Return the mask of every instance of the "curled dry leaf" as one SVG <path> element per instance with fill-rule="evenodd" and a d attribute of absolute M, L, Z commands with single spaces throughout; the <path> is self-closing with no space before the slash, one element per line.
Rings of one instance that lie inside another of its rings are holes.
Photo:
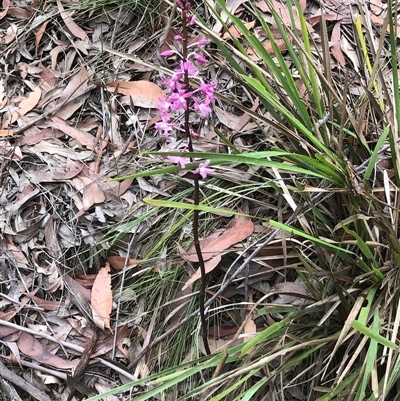
<path fill-rule="evenodd" d="M 91 135 L 81 130 L 75 128 L 71 126 L 61 118 L 54 116 L 52 118 L 53 122 L 48 122 L 47 125 L 52 128 L 57 129 L 63 132 L 67 135 L 74 139 L 84 146 L 91 150 L 95 150 L 95 138 Z"/>
<path fill-rule="evenodd" d="M 105 200 L 105 196 L 103 192 L 97 183 L 93 182 L 90 178 L 81 176 L 80 178 L 83 182 L 85 184 L 83 188 L 83 200 L 84 210 L 89 210 L 94 204 L 103 203 Z"/>
<path fill-rule="evenodd" d="M 304 283 L 301 279 L 297 279 L 293 282 L 285 282 L 277 283 L 273 286 L 272 291 L 279 293 L 279 298 L 273 301 L 274 303 L 283 304 L 302 305 L 311 303 L 307 289 Z M 302 295 L 303 295 L 308 298 L 303 298 Z"/>
<path fill-rule="evenodd" d="M 11 116 L 7 119 L 5 121 L 3 125 L 3 129 L 7 128 L 11 124 L 18 120 L 22 116 L 33 109 L 39 101 L 41 96 L 41 91 L 39 87 L 36 87 L 33 91 L 29 93 L 27 97 L 22 100 L 21 101 L 18 108 L 14 110 Z"/>
<path fill-rule="evenodd" d="M 217 267 L 221 260 L 221 255 L 217 255 L 204 262 L 205 270 L 206 275 Z M 187 288 L 197 280 L 201 278 L 201 272 L 199 268 L 190 278 L 185 284 L 182 289 L 182 291 L 186 290 Z"/>
<path fill-rule="evenodd" d="M 77 152 L 74 150 L 65 146 L 59 146 L 54 144 L 48 143 L 46 141 L 42 141 L 31 148 L 34 152 L 54 154 L 68 158 L 68 157 L 74 160 L 87 160 L 93 158 L 93 151 L 83 151 Z"/>
<path fill-rule="evenodd" d="M 345 65 L 346 61 L 340 45 L 341 35 L 341 23 L 337 22 L 332 30 L 331 41 L 333 43 L 331 49 L 333 57 L 343 66 Z"/>
<path fill-rule="evenodd" d="M 15 261 L 24 265 L 28 265 L 28 262 L 25 256 L 21 250 L 13 244 L 9 242 L 8 241 L 6 246 L 8 253 L 9 251 Z"/>
<path fill-rule="evenodd" d="M 97 183 L 92 181 L 89 177 L 80 176 L 79 177 L 75 177 L 71 180 L 73 185 L 77 190 L 82 192 L 83 198 L 82 196 L 83 208 L 85 211 L 89 210 L 94 204 L 103 203 L 105 200 L 105 195 L 103 191 L 102 191 Z"/>
<path fill-rule="evenodd" d="M 11 1 L 9 0 L 3 0 L 2 4 L 3 10 L 4 11 L 0 12 L 0 20 L 2 20 L 7 14 L 9 10 L 10 4 L 11 6 Z"/>
<path fill-rule="evenodd" d="M 10 24 L 10 25 L 6 31 L 5 35 L 2 39 L 4 44 L 8 44 L 12 42 L 15 38 L 17 33 L 17 25 L 13 24 Z"/>
<path fill-rule="evenodd" d="M 40 42 L 45 32 L 47 26 L 50 21 L 50 19 L 49 19 L 43 23 L 38 30 L 36 34 L 35 43 L 35 57 L 39 56 L 38 55 L 38 50 Z"/>
<path fill-rule="evenodd" d="M 254 224 L 248 217 L 237 215 L 230 223 L 224 232 L 215 238 L 215 233 L 210 235 L 210 237 L 200 241 L 200 245 L 204 260 L 208 260 L 215 256 L 220 254 L 229 247 L 249 237 L 254 232 Z M 185 253 L 181 254 L 187 261 L 194 262 L 199 262 L 194 245 L 193 243 Z"/>
<path fill-rule="evenodd" d="M 72 360 L 65 360 L 56 355 L 53 355 L 50 351 L 43 347 L 41 343 L 31 335 L 25 332 L 21 332 L 17 344 L 20 351 L 25 354 L 39 362 L 44 363 L 59 369 L 72 369 L 76 367 L 78 363 L 78 359 Z"/>
<path fill-rule="evenodd" d="M 211 235 L 212 239 L 207 239 L 200 241 L 200 245 L 205 263 L 205 268 L 207 274 L 214 269 L 220 262 L 223 251 L 235 244 L 248 238 L 254 232 L 254 223 L 247 217 L 237 215 L 230 223 L 226 229 L 221 235 L 215 237 L 215 233 Z M 193 243 L 185 254 L 181 252 L 182 257 L 191 262 L 199 262 Z M 195 273 L 184 285 L 183 290 L 193 283 L 202 276 L 199 268 Z"/>
<path fill-rule="evenodd" d="M 107 89 L 111 92 L 116 92 L 120 94 L 127 95 L 131 96 L 134 106 L 146 108 L 156 108 L 159 102 L 159 97 L 165 98 L 165 92 L 155 84 L 149 81 L 142 80 L 140 81 L 117 81 L 111 82 L 107 84 Z"/>
<path fill-rule="evenodd" d="M 42 299 L 36 296 L 31 293 L 25 293 L 25 295 L 36 303 L 39 307 L 44 309 L 45 310 L 54 311 L 58 310 L 63 306 L 65 306 L 65 303 L 60 301 L 51 301 Z"/>
<path fill-rule="evenodd" d="M 111 284 L 110 265 L 107 261 L 105 267 L 101 268 L 94 282 L 92 290 L 91 300 L 91 304 L 93 315 L 94 324 L 103 330 L 107 328 L 111 331 L 110 322 L 110 316 L 112 308 L 112 295 Z"/>
<path fill-rule="evenodd" d="M 229 12 L 233 14 L 234 14 L 241 4 L 245 2 L 244 0 L 227 0 L 225 5 Z M 214 25 L 213 27 L 213 31 L 218 33 L 222 30 L 223 26 L 223 24 L 218 20 Z M 228 16 L 223 10 L 221 13 L 221 19 L 226 22 L 228 18 Z"/>
<path fill-rule="evenodd" d="M 135 259 L 128 259 L 127 261 L 125 257 L 117 256 L 110 256 L 106 258 L 108 259 L 107 260 L 114 269 L 118 270 L 122 270 L 125 266 L 128 267 L 133 267 L 137 266 L 140 261 Z"/>
<path fill-rule="evenodd" d="M 57 5 L 60 12 L 60 14 L 66 26 L 71 33 L 73 35 L 78 38 L 83 40 L 88 38 L 86 33 L 72 20 L 71 15 L 70 13 L 66 11 L 59 0 L 57 0 Z"/>
<path fill-rule="evenodd" d="M 250 293 L 250 295 L 247 308 L 248 312 L 248 316 L 246 316 L 246 321 L 244 326 L 244 330 L 243 342 L 245 342 L 249 340 L 256 335 L 257 331 L 257 328 L 255 323 L 253 319 L 252 320 L 253 302 L 252 296 Z"/>

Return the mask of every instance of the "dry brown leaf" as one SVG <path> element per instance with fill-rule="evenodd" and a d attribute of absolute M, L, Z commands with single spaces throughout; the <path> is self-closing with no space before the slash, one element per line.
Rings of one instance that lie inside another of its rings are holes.
<path fill-rule="evenodd" d="M 110 190 L 111 191 L 118 196 L 120 196 L 124 194 L 131 186 L 134 179 L 128 179 L 121 181 L 114 184 L 108 184 L 108 188 L 107 188 L 106 192 L 107 194 Z M 131 173 L 135 175 L 135 172 Z"/>
<path fill-rule="evenodd" d="M 38 30 L 36 34 L 35 41 L 35 56 L 37 59 L 38 54 L 38 50 L 40 42 L 45 32 L 47 26 L 50 21 L 50 19 L 49 19 L 43 23 Z"/>
<path fill-rule="evenodd" d="M 79 273 L 75 275 L 75 277 L 76 281 L 86 288 L 91 289 L 93 286 L 94 281 L 97 276 L 97 274 L 91 274 Z"/>
<path fill-rule="evenodd" d="M 235 25 L 231 25 L 228 29 L 229 33 L 227 31 L 223 36 L 222 35 L 223 39 L 228 39 L 232 36 L 235 38 L 240 38 L 243 36 L 239 30 Z M 250 30 L 255 26 L 255 20 L 253 20 L 253 21 L 245 23 L 244 24 L 247 29 Z"/>
<path fill-rule="evenodd" d="M 240 344 L 241 340 L 232 341 L 231 339 L 225 339 L 219 338 L 221 339 L 209 339 L 208 342 L 209 347 L 212 354 L 226 350 Z M 200 352 L 204 355 L 208 355 L 207 354 L 204 348 L 203 342 L 201 339 L 199 342 L 199 348 Z"/>
<path fill-rule="evenodd" d="M 121 270 L 126 266 L 133 267 L 138 265 L 136 264 L 140 263 L 140 261 L 135 259 L 128 259 L 127 261 L 125 257 L 117 256 L 110 256 L 106 258 L 108 259 L 107 260 L 113 268 L 117 270 Z"/>
<path fill-rule="evenodd" d="M 41 141 L 41 142 L 31 147 L 32 150 L 42 153 L 56 154 L 61 156 L 75 160 L 87 160 L 93 158 L 93 151 L 83 151 L 77 152 L 74 150 L 64 146 L 59 146 L 54 144 L 48 143 L 45 141 Z"/>
<path fill-rule="evenodd" d="M 15 38 L 17 33 L 17 25 L 13 24 L 10 24 L 10 25 L 7 29 L 4 36 L 2 38 L 2 43 L 6 44 L 10 44 Z"/>
<path fill-rule="evenodd" d="M 67 135 L 73 138 L 81 144 L 91 150 L 95 151 L 96 149 L 95 142 L 95 138 L 91 135 L 86 132 L 80 130 L 70 126 L 62 119 L 58 117 L 54 116 L 51 121 L 47 123 L 48 126 L 59 130 L 63 132 Z"/>
<path fill-rule="evenodd" d="M 24 295 L 34 301 L 37 305 L 45 310 L 53 311 L 58 310 L 63 306 L 66 304 L 60 301 L 52 301 L 44 300 L 30 293 L 24 293 Z"/>
<path fill-rule="evenodd" d="M 84 166 L 81 162 L 75 161 L 72 160 L 68 158 L 66 164 L 62 170 L 58 171 L 54 171 L 52 177 L 55 180 L 69 180 L 75 177 L 82 171 Z"/>
<path fill-rule="evenodd" d="M 17 344 L 21 352 L 37 361 L 54 367 L 60 369 L 72 369 L 76 367 L 78 363 L 78 359 L 72 360 L 65 360 L 53 354 L 48 350 L 42 346 L 42 344 L 31 335 L 25 332 L 21 332 Z"/>
<path fill-rule="evenodd" d="M 110 322 L 110 316 L 112 308 L 112 294 L 111 285 L 110 264 L 106 261 L 105 267 L 101 268 L 94 282 L 92 290 L 91 303 L 93 314 L 93 319 L 96 325 L 103 330 L 107 328 L 111 331 Z"/>
<path fill-rule="evenodd" d="M 156 108 L 159 102 L 159 97 L 165 98 L 165 92 L 155 84 L 149 81 L 141 80 L 143 81 L 117 81 L 111 82 L 107 84 L 107 90 L 113 93 L 116 92 L 120 94 L 127 95 L 131 96 L 134 106 L 146 108 Z"/>
<path fill-rule="evenodd" d="M 29 19 L 32 15 L 35 9 L 35 7 L 33 7 L 33 3 L 31 3 L 31 7 L 23 7 L 25 8 L 17 7 L 10 7 L 8 13 L 9 16 L 19 19 Z"/>
<path fill-rule="evenodd" d="M 23 62 L 19 62 L 17 65 L 18 69 L 19 69 L 21 78 L 25 79 L 27 77 L 28 73 L 28 68 L 29 68 L 28 64 Z"/>
<path fill-rule="evenodd" d="M 186 252 L 179 243 L 177 245 L 180 255 L 188 261 L 191 261 L 198 262 L 198 259 L 194 245 L 195 244 L 191 244 L 191 245 Z M 220 230 L 217 230 L 211 234 L 206 238 L 202 240 L 200 240 L 200 246 L 202 250 L 205 247 L 210 243 L 211 243 L 223 233 L 223 230 L 219 229 Z M 207 255 L 203 255 L 203 256 L 204 261 L 209 259 Z"/>
<path fill-rule="evenodd" d="M 382 26 L 384 22 L 384 19 L 377 16 L 371 13 L 370 12 L 370 16 L 371 22 L 380 26 Z M 395 27 L 396 33 L 398 38 L 400 38 L 400 26 L 397 24 Z M 390 32 L 390 24 L 388 24 L 386 30 L 389 34 Z"/>
<path fill-rule="evenodd" d="M 255 323 L 251 316 L 253 309 L 253 301 L 251 293 L 249 299 L 247 309 L 250 316 L 246 316 L 246 321 L 243 329 L 244 333 L 243 342 L 247 342 L 248 341 L 257 334 L 257 328 Z"/>
<path fill-rule="evenodd" d="M 300 296 L 302 295 L 309 296 L 307 289 L 304 283 L 301 279 L 297 279 L 293 282 L 285 282 L 277 283 L 272 287 L 272 291 L 282 293 L 278 295 L 280 297 L 274 301 L 274 303 L 285 304 L 298 304 L 299 300 L 301 304 L 307 301 Z"/>
<path fill-rule="evenodd" d="M 86 288 L 74 279 L 68 275 L 66 273 L 63 277 L 63 278 L 67 285 L 69 285 L 74 293 L 77 294 L 78 297 L 83 299 L 89 301 L 91 297 L 91 291 Z"/>
<path fill-rule="evenodd" d="M 221 256 L 224 250 L 237 243 L 247 238 L 254 232 L 254 224 L 248 217 L 237 215 L 230 223 L 225 231 L 220 235 L 216 237 L 214 232 L 208 239 L 200 241 L 200 245 L 205 263 L 205 272 L 208 273 L 212 271 L 218 265 L 221 260 Z M 192 244 L 186 253 L 181 253 L 186 260 L 193 262 L 199 262 L 198 257 L 195 251 L 194 245 Z M 185 284 L 182 290 L 184 290 L 201 277 L 201 272 L 199 268 Z M 182 249 L 179 247 L 181 252 Z"/>
<path fill-rule="evenodd" d="M 221 255 L 217 255 L 204 262 L 205 272 L 206 274 L 210 272 L 217 267 L 221 260 Z M 190 278 L 185 284 L 182 289 L 182 291 L 184 291 L 192 284 L 197 280 L 201 278 L 201 272 L 200 267 Z"/>
<path fill-rule="evenodd" d="M 60 14 L 66 26 L 71 33 L 71 34 L 80 39 L 88 39 L 87 34 L 72 20 L 71 15 L 70 13 L 66 12 L 61 3 L 60 0 L 57 0 L 57 5 L 60 12 Z"/>
<path fill-rule="evenodd" d="M 240 5 L 246 1 L 247 0 L 227 0 L 225 4 L 225 5 L 227 9 L 231 14 L 235 14 L 236 11 Z M 223 25 L 219 20 L 214 24 L 213 29 L 213 31 L 219 33 L 223 27 Z M 223 21 L 227 23 L 228 16 L 223 9 L 220 15 Z M 213 9 L 212 12 L 214 11 Z"/>
<path fill-rule="evenodd" d="M 338 61 L 340 65 L 344 66 L 345 64 L 345 58 L 341 49 L 340 43 L 341 37 L 341 24 L 342 23 L 338 22 L 334 25 L 333 31 L 332 29 L 331 41 L 333 44 L 331 48 L 331 51 L 334 58 Z"/>
<path fill-rule="evenodd" d="M 227 128 L 232 129 L 237 126 L 240 120 L 241 116 L 236 114 L 231 113 L 224 110 L 223 110 L 217 106 L 214 106 L 214 109 L 218 117 L 219 121 L 227 127 Z"/>
<path fill-rule="evenodd" d="M 51 87 L 53 87 L 55 86 L 57 82 L 57 78 L 53 72 L 49 69 L 45 67 L 41 62 L 39 65 L 40 69 L 41 67 L 41 71 L 39 74 L 40 78 L 44 81 L 43 82 Z"/>
<path fill-rule="evenodd" d="M 51 61 L 52 59 L 51 68 L 52 70 L 56 70 L 57 64 L 57 59 L 59 54 L 67 49 L 68 46 L 66 45 L 60 45 L 55 47 L 50 51 Z"/>
<path fill-rule="evenodd" d="M 13 112 L 10 118 L 5 121 L 2 128 L 7 128 L 11 124 L 16 121 L 22 116 L 33 109 L 39 101 L 41 96 L 41 89 L 37 86 L 33 91 L 28 94 L 28 96 L 21 101 L 18 108 Z"/>
<path fill-rule="evenodd" d="M 78 41 L 75 43 L 75 47 L 79 50 L 84 54 L 87 56 L 89 54 L 88 51 L 86 43 L 82 41 Z"/>
<path fill-rule="evenodd" d="M 105 196 L 104 192 L 100 189 L 99 185 L 91 180 L 89 177 L 80 177 L 84 184 L 83 191 L 83 202 L 84 210 L 88 210 L 95 204 L 103 203 L 105 200 Z"/>
<path fill-rule="evenodd" d="M 77 96 L 77 94 L 81 91 L 83 92 L 87 84 L 87 82 L 90 76 L 89 72 L 81 65 L 79 72 L 71 79 L 66 87 L 62 93 L 59 100 L 60 102 L 64 102 L 68 100 L 73 95 Z"/>
<path fill-rule="evenodd" d="M 34 145 L 39 143 L 48 139 L 59 138 L 65 135 L 64 134 L 64 133 L 58 130 L 53 129 L 49 128 L 46 128 L 35 134 L 18 138 L 18 144 L 21 145 Z"/>
<path fill-rule="evenodd" d="M 167 331 L 168 331 L 174 328 L 182 319 L 186 314 L 189 304 L 191 291 L 187 290 L 179 289 L 175 297 L 174 301 L 171 305 L 172 312 L 165 318 L 165 323 L 169 322 L 165 329 Z M 183 278 L 182 276 L 182 282 L 188 281 L 189 277 L 187 273 L 186 272 Z"/>
<path fill-rule="evenodd" d="M 10 129 L 0 129 L 0 137 L 4 138 L 7 137 L 11 136 L 13 135 L 13 131 Z"/>
<path fill-rule="evenodd" d="M 341 37 L 340 44 L 342 50 L 350 60 L 353 64 L 355 71 L 359 72 L 360 70 L 360 63 L 358 55 L 356 51 L 353 47 L 351 43 L 348 41 L 346 37 L 342 35 Z"/>
<path fill-rule="evenodd" d="M 120 347 L 118 346 L 122 345 L 123 340 L 127 337 L 128 333 L 128 325 L 124 325 L 120 327 L 119 326 L 116 336 L 113 334 L 109 334 L 104 338 L 97 342 L 95 351 L 91 358 L 106 354 L 113 349 L 116 344 L 118 348 L 123 348 L 122 346 Z M 123 354 L 126 355 L 128 354 L 126 347 L 123 351 Z"/>
<path fill-rule="evenodd" d="M 0 12 L 0 20 L 2 20 L 7 14 L 9 10 L 10 4 L 11 6 L 11 1 L 9 0 L 3 0 L 2 3 L 3 10 L 4 11 Z"/>
<path fill-rule="evenodd" d="M 290 26 L 292 25 L 291 18 L 291 14 L 293 14 L 295 21 L 295 25 L 297 29 L 301 32 L 301 24 L 299 19 L 297 16 L 297 10 L 295 5 L 290 13 L 287 8 L 287 4 L 274 0 L 264 1 L 257 2 L 257 6 L 261 11 L 269 13 L 273 10 L 277 13 L 283 24 Z M 310 32 L 315 31 L 309 25 Z"/>
<path fill-rule="evenodd" d="M 248 217 L 237 215 L 230 223 L 223 233 L 210 241 L 204 240 L 200 241 L 200 244 L 204 260 L 207 260 L 215 256 L 220 254 L 229 247 L 249 237 L 254 232 L 254 224 Z M 193 243 L 185 254 L 181 255 L 187 260 L 191 262 L 199 262 Z"/>
<path fill-rule="evenodd" d="M 234 325 L 227 324 L 223 325 L 217 326 L 212 326 L 210 327 L 208 332 L 209 336 L 209 338 L 213 338 L 215 339 L 227 337 L 232 338 L 232 336 L 236 334 L 239 328 L 237 325 Z"/>
<path fill-rule="evenodd" d="M 16 261 L 23 264 L 28 265 L 28 262 L 25 256 L 22 251 L 13 244 L 8 242 L 7 243 L 6 248 L 7 246 L 7 251 L 11 254 L 15 261 Z"/>
<path fill-rule="evenodd" d="M 86 319 L 79 316 L 75 318 L 70 317 L 66 319 L 71 326 L 75 331 L 88 339 L 92 338 L 94 334 L 94 330 L 96 330 L 94 327 L 88 326 L 88 323 Z"/>

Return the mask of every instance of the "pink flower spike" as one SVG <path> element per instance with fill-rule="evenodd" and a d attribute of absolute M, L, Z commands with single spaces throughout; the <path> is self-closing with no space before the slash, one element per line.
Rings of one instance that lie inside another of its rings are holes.
<path fill-rule="evenodd" d="M 184 73 L 186 70 L 190 76 L 196 75 L 198 72 L 197 67 L 196 69 L 192 62 L 188 61 L 181 61 L 180 64 L 180 69 L 175 70 L 176 73 Z"/>
<path fill-rule="evenodd" d="M 195 24 L 196 20 L 196 15 L 190 15 L 188 19 L 188 24 L 191 25 Z"/>
<path fill-rule="evenodd" d="M 209 40 L 204 38 L 203 39 L 199 39 L 197 43 L 199 46 L 203 46 L 208 44 L 209 42 Z"/>
<path fill-rule="evenodd" d="M 155 129 L 162 132 L 165 138 L 165 139 L 169 139 L 169 132 L 172 131 L 173 127 L 171 125 L 168 121 L 162 121 L 155 124 Z"/>
<path fill-rule="evenodd" d="M 208 174 L 212 173 L 216 170 L 206 167 L 210 164 L 210 160 L 206 160 L 204 163 L 200 163 L 198 168 L 192 171 L 195 174 L 200 174 L 200 176 L 204 179 L 206 179 Z"/>
<path fill-rule="evenodd" d="M 204 101 L 200 102 L 197 98 L 193 98 L 194 102 L 193 108 L 194 110 L 199 112 L 202 118 L 206 118 L 212 111 L 213 110 L 209 107 L 210 101 Z"/>
<path fill-rule="evenodd" d="M 208 61 L 200 54 L 197 54 L 195 58 L 197 62 L 202 63 L 200 64 L 204 64 Z"/>
<path fill-rule="evenodd" d="M 189 163 L 190 160 L 188 158 L 180 156 L 168 156 L 167 158 L 179 166 L 183 169 L 184 169 L 186 164 Z"/>
<path fill-rule="evenodd" d="M 165 51 L 164 51 L 160 53 L 161 57 L 169 57 L 175 53 L 171 50 L 167 50 Z"/>
<path fill-rule="evenodd" d="M 183 37 L 181 35 L 177 35 L 173 38 L 177 41 L 182 41 Z"/>
<path fill-rule="evenodd" d="M 170 106 L 172 110 L 177 110 L 181 109 L 186 110 L 187 108 L 187 98 L 190 98 L 193 94 L 193 92 L 187 92 L 183 89 L 178 89 L 178 90 L 171 94 L 168 99 L 171 104 L 171 106 Z"/>
<path fill-rule="evenodd" d="M 204 82 L 200 84 L 199 88 L 203 96 L 209 99 L 209 101 L 211 101 L 215 100 L 214 90 L 215 88 L 215 84 L 214 82 L 204 83 Z"/>
<path fill-rule="evenodd" d="M 162 97 L 164 96 L 159 95 L 158 98 L 158 103 L 157 108 L 162 112 L 168 111 L 170 109 L 171 105 L 167 98 Z"/>

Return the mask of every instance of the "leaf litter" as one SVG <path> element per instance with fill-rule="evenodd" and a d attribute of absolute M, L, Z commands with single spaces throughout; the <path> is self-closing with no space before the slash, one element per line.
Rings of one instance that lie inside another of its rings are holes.
<path fill-rule="evenodd" d="M 130 244 L 118 233 L 130 217 L 145 215 L 150 209 L 139 202 L 150 193 L 170 195 L 175 184 L 157 177 L 140 183 L 130 178 L 118 183 L 110 180 L 133 170 L 132 164 L 141 162 L 139 151 L 152 151 L 164 145 L 152 136 L 151 127 L 159 120 L 155 107 L 160 96 L 165 96 L 159 78 L 151 75 L 159 70 L 158 61 L 145 46 L 147 42 L 139 33 L 127 47 L 141 54 L 141 63 L 105 51 L 99 60 L 99 36 L 111 32 L 108 38 L 123 37 L 124 23 L 111 12 L 107 16 L 98 15 L 90 21 L 90 12 L 81 18 L 66 1 L 17 6 L 5 0 L 0 15 L 2 37 L 0 61 L 8 70 L 0 77 L 0 247 L 1 300 L 0 300 L 0 340 L 2 341 L 2 357 L 15 372 L 29 367 L 45 388 L 32 395 L 39 400 L 52 392 L 56 398 L 65 392 L 66 374 L 71 375 L 81 361 L 87 345 L 96 336 L 91 353 L 84 368 L 92 364 L 99 373 L 105 366 L 113 371 L 115 382 L 132 378 L 131 372 L 119 368 L 120 361 L 131 363 L 149 341 L 152 330 L 141 327 L 143 315 L 153 312 L 150 310 L 136 310 L 135 325 L 125 316 L 129 314 L 116 308 L 115 300 L 122 296 L 115 285 L 120 276 L 147 270 L 141 266 L 140 246 L 128 254 Z M 223 294 L 225 299 L 248 293 L 247 301 L 252 304 L 252 295 L 243 288 L 274 297 L 273 303 L 300 306 L 310 302 L 311 297 L 303 282 L 297 278 L 293 281 L 283 281 L 281 271 L 296 264 L 297 255 L 286 255 L 279 243 L 264 250 L 235 285 Z M 204 256 L 207 274 L 218 268 L 227 277 L 235 272 L 235 265 L 225 260 L 235 257 L 245 249 L 244 243 L 256 233 L 254 223 L 248 217 L 236 216 L 227 225 L 221 223 L 199 242 Z M 301 10 L 304 12 L 307 5 L 309 29 L 317 37 L 321 17 L 336 24 L 331 31 L 331 57 L 343 68 L 350 61 L 356 72 L 360 67 L 353 46 L 345 34 L 345 26 L 353 23 L 355 2 L 331 1 L 306 4 L 301 2 Z M 215 107 L 219 125 L 225 130 L 226 136 L 239 146 L 252 144 L 242 139 L 258 128 L 249 115 L 231 107 Z M 192 287 L 200 277 L 198 269 L 182 276 L 175 299 L 170 299 L 172 310 L 164 322 L 171 331 L 186 314 Z M 227 313 L 220 324 L 209 328 L 213 351 L 234 345 L 231 341 L 241 324 Z M 146 239 L 156 221 L 163 219 L 153 213 L 134 227 L 124 228 L 139 245 Z M 271 31 L 279 35 L 271 17 L 271 5 L 289 25 L 287 6 L 278 2 L 257 2 L 257 7 L 271 24 Z M 379 28 L 386 18 L 386 3 L 374 0 L 366 12 Z M 189 266 L 198 260 L 192 243 L 186 249 L 178 244 L 178 253 Z M 252 337 L 260 329 L 260 322 L 250 315 L 244 329 L 244 340 Z M 227 1 L 227 8 L 238 16 L 246 17 L 244 1 Z M 252 21 L 245 22 L 249 30 L 264 38 L 264 46 L 270 53 L 272 50 L 268 37 Z M 115 383 L 98 378 L 92 386 L 98 393 L 108 391 Z M 200 134 L 211 142 L 217 134 L 205 126 Z M 228 31 L 237 40 L 241 33 L 222 16 L 228 24 Z M 222 34 L 222 24 L 217 20 L 212 30 L 229 39 L 227 31 Z M 139 376 L 146 377 L 151 371 L 146 362 L 142 363 Z M 128 144 L 116 167 L 115 154 Z M 210 151 L 210 144 L 198 143 L 198 150 Z M 111 227 L 117 227 L 114 238 L 105 238 Z M 132 341 L 132 332 L 135 327 L 140 334 Z M 350 92 L 358 92 L 357 82 L 350 87 Z M 116 321 L 116 313 L 126 313 L 120 321 Z M 282 41 L 280 48 L 283 53 L 287 49 Z M 106 365 L 106 358 L 117 362 Z M 118 253 L 112 247 L 118 243 Z M 145 160 L 151 167 L 153 160 Z M 152 271 L 161 271 L 153 265 Z"/>

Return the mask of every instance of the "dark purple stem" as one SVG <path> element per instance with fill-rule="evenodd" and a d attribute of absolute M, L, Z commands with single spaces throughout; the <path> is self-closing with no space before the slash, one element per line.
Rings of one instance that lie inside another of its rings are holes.
<path fill-rule="evenodd" d="M 194 210 L 193 217 L 193 236 L 195 249 L 198 257 L 201 274 L 201 285 L 199 293 L 199 308 L 202 327 L 202 336 L 205 350 L 208 355 L 211 354 L 208 342 L 208 330 L 205 312 L 205 302 L 206 276 L 205 265 L 200 245 L 199 236 L 199 210 Z M 182 34 L 183 32 L 182 51 L 183 61 L 187 62 L 188 50 L 187 46 L 188 44 L 187 10 L 185 6 L 182 12 Z M 190 130 L 189 115 L 190 117 L 190 99 L 186 97 L 186 104 L 187 106 L 184 115 L 184 124 L 185 134 L 188 141 L 188 148 L 189 152 L 193 152 L 193 145 Z M 195 173 L 194 180 L 194 205 L 199 205 L 200 199 L 200 194 L 199 175 Z M 186 93 L 190 91 L 189 77 L 188 70 L 185 68 L 184 75 L 184 81 Z M 188 4 L 190 0 L 186 0 L 182 4 Z M 195 160 L 191 159 L 191 163 Z"/>

